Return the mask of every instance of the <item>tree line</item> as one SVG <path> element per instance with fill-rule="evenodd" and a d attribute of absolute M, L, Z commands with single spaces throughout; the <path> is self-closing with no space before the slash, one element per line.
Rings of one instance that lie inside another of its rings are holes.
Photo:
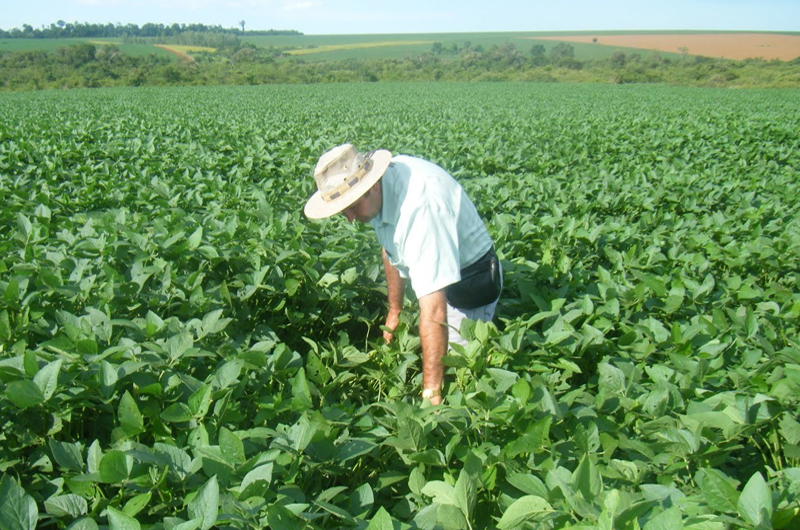
<path fill-rule="evenodd" d="M 189 24 L 180 24 L 176 23 L 169 25 L 158 23 L 146 23 L 140 26 L 130 23 L 124 25 L 120 24 L 70 23 L 60 20 L 45 27 L 35 28 L 28 24 L 23 24 L 22 28 L 14 28 L 7 31 L 0 28 L 0 38 L 34 38 L 38 39 L 59 38 L 114 38 L 137 37 L 143 38 L 156 37 L 174 37 L 188 32 L 197 33 L 218 33 L 244 36 L 283 35 L 303 35 L 297 30 L 244 30 L 244 21 L 240 22 L 241 28 L 225 28 L 219 25 Z"/>
<path fill-rule="evenodd" d="M 572 45 L 563 42 L 548 49 L 538 43 L 527 50 L 521 50 L 511 43 L 487 48 L 466 43 L 462 46 L 445 46 L 434 44 L 429 52 L 400 59 L 350 59 L 335 61 L 312 61 L 286 55 L 286 50 L 273 47 L 261 48 L 238 42 L 213 52 L 192 53 L 192 61 L 180 61 L 164 55 L 129 56 L 116 46 L 82 43 L 58 48 L 54 53 L 31 51 L 0 54 L 0 90 L 19 90 L 135 86 L 301 83 L 404 81 L 513 81 L 536 82 L 633 83 L 655 83 L 690 86 L 721 87 L 753 87 L 800 88 L 800 58 L 790 62 L 755 60 L 736 61 L 698 57 L 671 57 L 653 53 L 643 55 L 617 51 L 609 59 L 576 59 Z"/>

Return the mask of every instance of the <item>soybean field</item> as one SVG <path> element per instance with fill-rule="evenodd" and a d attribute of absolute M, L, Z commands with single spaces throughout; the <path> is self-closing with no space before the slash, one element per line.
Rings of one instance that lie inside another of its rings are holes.
<path fill-rule="evenodd" d="M 364 83 L 328 85 L 107 89 L 0 93 L 0 529 L 125 529 L 539 529 L 656 530 L 797 529 L 800 519 L 800 92 L 597 85 Z M 343 142 L 431 159 L 451 172 L 466 187 L 488 227 L 502 261 L 506 284 L 494 323 L 464 325 L 470 346 L 450 351 L 442 407 L 422 403 L 416 304 L 410 289 L 396 340 L 387 345 L 381 338 L 386 305 L 380 250 L 370 227 L 348 224 L 343 217 L 309 222 L 301 209 L 314 190 L 312 170 L 321 153 Z"/>

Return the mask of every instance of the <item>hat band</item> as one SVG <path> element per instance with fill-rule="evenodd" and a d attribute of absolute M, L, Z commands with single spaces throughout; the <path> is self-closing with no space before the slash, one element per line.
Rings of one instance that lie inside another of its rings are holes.
<path fill-rule="evenodd" d="M 325 202 L 330 202 L 338 198 L 361 182 L 363 178 L 372 168 L 372 160 L 368 158 L 360 165 L 352 175 L 348 177 L 341 184 L 331 191 L 326 193 L 321 193 L 322 197 Z"/>

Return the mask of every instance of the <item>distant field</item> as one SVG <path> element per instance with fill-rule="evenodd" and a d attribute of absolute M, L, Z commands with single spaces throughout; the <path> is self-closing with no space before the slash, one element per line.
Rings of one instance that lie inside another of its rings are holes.
<path fill-rule="evenodd" d="M 588 35 L 584 34 L 568 36 L 536 37 L 542 39 L 564 41 L 575 43 L 594 43 L 608 47 L 623 47 L 662 51 L 675 53 L 683 49 L 691 55 L 740 60 L 750 58 L 776 59 L 786 61 L 800 57 L 800 35 L 767 33 L 719 33 L 691 34 L 681 33 L 679 34 L 648 34 Z"/>
<path fill-rule="evenodd" d="M 332 45 L 326 45 L 309 48 L 303 48 L 289 51 L 289 55 L 308 55 L 318 53 L 325 53 L 333 51 L 374 48 L 379 47 L 406 46 L 427 45 L 432 45 L 434 41 L 390 41 L 388 42 L 382 42 L 360 43 Z"/>
<path fill-rule="evenodd" d="M 454 51 L 468 46 L 487 48 L 510 44 L 527 54 L 535 44 L 542 44 L 547 51 L 559 42 L 572 43 L 577 60 L 608 59 L 616 50 L 644 54 L 657 51 L 666 56 L 681 56 L 682 49 L 692 56 L 699 55 L 718 58 L 739 59 L 758 57 L 788 61 L 800 56 L 800 33 L 687 32 L 629 31 L 625 32 L 543 32 L 471 33 L 328 35 L 288 35 L 244 37 L 241 41 L 263 48 L 271 47 L 283 50 L 290 56 L 301 58 L 305 61 L 333 61 L 355 59 L 401 59 L 430 52 L 434 43 L 441 43 L 444 51 L 442 58 L 455 57 Z M 113 43 L 128 55 L 139 56 L 153 53 L 161 55 L 172 54 L 184 55 L 198 49 L 181 49 L 177 46 L 165 46 L 122 44 L 120 39 L 1 39 L 0 52 L 38 50 L 53 52 L 59 47 L 85 42 L 98 44 Z"/>
<path fill-rule="evenodd" d="M 67 39 L 0 39 L 0 52 L 43 51 L 49 53 L 55 52 L 58 48 L 83 43 L 90 43 L 95 45 L 114 44 L 124 53 L 131 56 L 141 56 L 151 54 L 169 56 L 169 52 L 151 45 L 143 44 L 122 44 L 121 39 L 81 38 L 71 38 Z"/>
<path fill-rule="evenodd" d="M 430 52 L 434 42 L 440 42 L 445 50 L 451 49 L 455 45 L 461 50 L 467 43 L 473 47 L 480 46 L 485 49 L 512 44 L 524 53 L 528 53 L 534 44 L 543 44 L 547 50 L 557 43 L 548 40 L 530 41 L 542 37 L 556 37 L 563 33 L 555 32 L 518 32 L 516 33 L 459 33 L 335 35 L 309 35 L 244 37 L 243 41 L 259 47 L 292 48 L 296 50 L 288 53 L 292 55 L 302 55 L 303 60 L 312 61 L 377 58 L 382 59 L 398 59 Z M 616 49 L 592 44 L 574 43 L 575 55 L 579 60 L 594 59 L 608 59 Z"/>

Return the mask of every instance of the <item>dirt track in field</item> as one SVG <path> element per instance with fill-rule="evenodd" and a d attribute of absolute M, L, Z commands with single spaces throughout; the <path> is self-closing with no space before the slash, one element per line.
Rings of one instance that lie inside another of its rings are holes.
<path fill-rule="evenodd" d="M 637 35 L 584 35 L 549 37 L 535 37 L 539 39 L 586 43 L 593 43 L 595 38 L 600 45 L 642 49 L 676 53 L 682 53 L 684 48 L 689 55 L 698 55 L 710 57 L 731 59 L 762 58 L 768 60 L 776 59 L 787 61 L 800 57 L 800 36 L 762 33 L 723 33 L 719 34 L 659 34 Z"/>
<path fill-rule="evenodd" d="M 163 49 L 168 52 L 173 54 L 188 62 L 195 62 L 194 58 L 189 55 L 188 54 L 173 48 L 167 45 L 157 44 L 153 46 Z"/>

